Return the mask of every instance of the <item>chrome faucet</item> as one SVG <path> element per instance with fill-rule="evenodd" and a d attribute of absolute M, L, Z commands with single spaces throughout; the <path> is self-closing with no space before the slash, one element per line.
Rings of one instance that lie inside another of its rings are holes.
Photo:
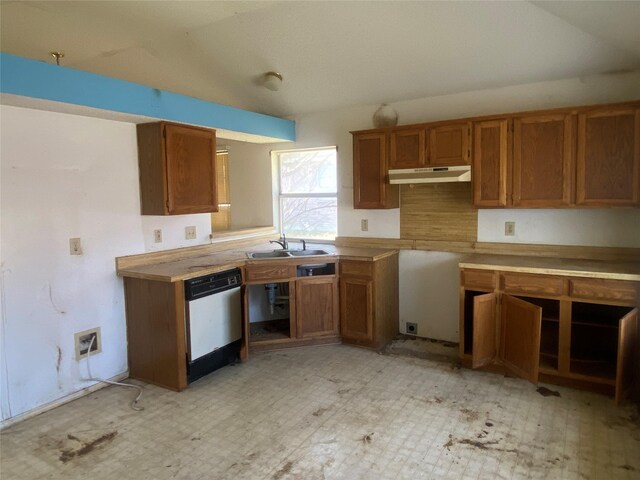
<path fill-rule="evenodd" d="M 288 250 L 288 243 L 286 239 L 286 235 L 283 233 L 280 239 L 281 240 L 270 240 L 269 243 L 275 243 L 279 244 L 282 248 L 284 250 Z"/>

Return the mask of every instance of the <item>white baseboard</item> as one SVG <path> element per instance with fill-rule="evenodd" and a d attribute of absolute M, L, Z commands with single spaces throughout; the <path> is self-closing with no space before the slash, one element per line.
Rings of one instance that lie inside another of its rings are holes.
<path fill-rule="evenodd" d="M 66 396 L 16 416 L 6 419 L 0 423 L 0 431 L 10 426 L 36 416 L 87 395 L 110 385 L 102 382 L 97 382 L 97 383 Z M 108 379 L 110 381 L 119 382 L 129 377 L 129 370 Z"/>

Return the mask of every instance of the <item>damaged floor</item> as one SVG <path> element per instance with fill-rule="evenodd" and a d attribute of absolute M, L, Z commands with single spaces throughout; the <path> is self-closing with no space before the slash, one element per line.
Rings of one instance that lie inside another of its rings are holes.
<path fill-rule="evenodd" d="M 617 408 L 609 397 L 546 385 L 552 393 L 536 391 L 536 387 L 519 379 L 458 369 L 446 359 L 456 355 L 453 346 L 438 343 L 434 356 L 420 353 L 420 342 L 400 340 L 383 355 L 362 349 L 339 345 L 303 348 L 255 355 L 248 363 L 224 368 L 201 380 L 181 394 L 146 385 L 140 413 L 128 408 L 135 391 L 112 386 L 2 431 L 0 471 L 3 479 L 257 479 L 597 479 L 638 479 L 640 475 L 640 424 L 635 407 Z"/>

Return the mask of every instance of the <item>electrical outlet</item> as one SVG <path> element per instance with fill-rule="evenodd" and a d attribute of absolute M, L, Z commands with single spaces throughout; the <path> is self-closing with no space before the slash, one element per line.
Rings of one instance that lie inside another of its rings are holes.
<path fill-rule="evenodd" d="M 100 332 L 100 326 L 92 329 L 86 330 L 81 332 L 75 333 L 74 337 L 76 360 L 79 360 L 87 356 L 89 350 L 89 346 L 91 346 L 91 356 L 102 351 L 102 344 Z M 90 342 L 94 339 L 92 343 Z"/>
<path fill-rule="evenodd" d="M 361 231 L 368 231 L 368 219 L 361 219 Z"/>
<path fill-rule="evenodd" d="M 189 227 L 185 227 L 185 239 L 190 240 L 196 239 L 196 227 L 194 226 L 187 226 Z"/>
<path fill-rule="evenodd" d="M 157 243 L 162 243 L 162 231 L 161 229 L 157 229 L 155 230 L 154 231 L 154 242 Z"/>
<path fill-rule="evenodd" d="M 513 221 L 509 221 L 505 222 L 505 236 L 515 236 L 515 222 Z"/>
<path fill-rule="evenodd" d="M 69 238 L 70 255 L 83 255 L 81 240 L 80 238 Z"/>
<path fill-rule="evenodd" d="M 417 335 L 418 331 L 418 328 L 417 323 L 413 323 L 407 322 L 405 332 L 406 330 L 406 334 L 413 335 Z"/>

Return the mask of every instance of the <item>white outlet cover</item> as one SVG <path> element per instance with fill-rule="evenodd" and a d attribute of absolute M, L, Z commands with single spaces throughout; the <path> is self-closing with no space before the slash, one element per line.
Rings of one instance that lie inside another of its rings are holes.
<path fill-rule="evenodd" d="M 80 238 L 70 238 L 69 241 L 70 255 L 83 255 L 81 240 Z"/>
<path fill-rule="evenodd" d="M 154 242 L 157 243 L 162 243 L 163 239 L 162 238 L 162 231 L 161 229 L 157 229 L 155 230 L 154 231 Z"/>
<path fill-rule="evenodd" d="M 187 226 L 189 227 L 185 227 L 185 239 L 190 240 L 196 239 L 196 227 L 194 226 Z"/>

